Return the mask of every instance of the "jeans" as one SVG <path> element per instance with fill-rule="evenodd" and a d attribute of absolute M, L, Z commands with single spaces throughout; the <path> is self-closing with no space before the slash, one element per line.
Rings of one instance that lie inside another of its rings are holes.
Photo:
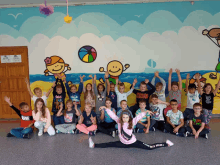
<path fill-rule="evenodd" d="M 205 128 L 199 133 L 200 138 L 201 137 L 204 137 L 206 133 L 207 135 L 209 132 L 209 130 Z M 192 133 L 192 131 L 191 127 L 187 126 L 186 129 L 188 132 Z M 196 131 L 198 131 L 200 128 L 200 126 L 193 126 Z"/>
<path fill-rule="evenodd" d="M 173 128 L 174 129 L 170 124 L 166 123 L 165 126 L 165 130 L 170 133 L 175 135 L 177 134 L 173 132 Z M 183 135 L 185 133 L 185 129 L 186 128 L 183 127 L 179 128 L 178 133 L 179 134 Z M 177 126 L 179 125 L 174 125 Z"/>
<path fill-rule="evenodd" d="M 183 114 L 184 118 L 184 122 L 185 121 L 189 120 L 190 115 L 193 114 L 194 114 L 194 110 L 189 108 L 186 108 Z"/>
<path fill-rule="evenodd" d="M 36 121 L 34 124 L 35 127 L 39 129 L 39 133 L 40 132 L 42 131 L 43 133 L 46 123 L 41 121 Z M 47 130 L 47 131 L 50 136 L 55 135 L 55 131 L 53 127 L 51 126 L 53 125 L 50 125 Z"/>
<path fill-rule="evenodd" d="M 156 120 L 155 126 L 154 124 L 155 129 L 157 129 L 161 131 L 164 131 L 165 126 L 165 122 L 161 120 Z"/>
<path fill-rule="evenodd" d="M 61 124 L 64 124 L 64 116 L 63 115 L 58 117 L 54 114 L 53 117 L 54 126 Z"/>
<path fill-rule="evenodd" d="M 33 131 L 34 130 L 30 127 L 29 127 L 25 129 L 20 127 L 21 128 L 17 128 L 11 129 L 10 133 L 13 135 L 18 138 L 24 138 L 22 137 L 26 134 L 31 134 Z"/>
<path fill-rule="evenodd" d="M 136 127 L 138 127 L 136 128 L 142 130 L 146 127 L 142 125 L 143 124 L 137 123 Z M 151 119 L 150 120 L 150 125 L 149 130 L 155 125 L 156 121 Z M 142 122 L 145 124 L 149 123 L 148 122 L 147 120 L 146 122 Z"/>
<path fill-rule="evenodd" d="M 56 129 L 63 133 L 67 133 L 75 129 L 76 128 L 76 124 L 74 123 L 72 124 L 60 124 L 55 126 Z"/>
<path fill-rule="evenodd" d="M 98 124 L 98 130 L 103 133 L 108 135 L 112 135 L 112 132 L 115 131 L 115 124 L 117 123 L 113 122 L 110 123 L 102 122 Z"/>

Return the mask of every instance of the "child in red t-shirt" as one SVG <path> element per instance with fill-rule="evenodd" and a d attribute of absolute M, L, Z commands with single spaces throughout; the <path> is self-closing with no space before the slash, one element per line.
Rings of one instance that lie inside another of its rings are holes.
<path fill-rule="evenodd" d="M 28 139 L 30 138 L 30 134 L 33 132 L 33 128 L 32 128 L 34 121 L 32 115 L 32 111 L 30 109 L 28 104 L 24 102 L 20 103 L 19 106 L 20 110 L 19 111 L 16 107 L 15 108 L 11 102 L 9 97 L 5 96 L 4 98 L 5 100 L 14 111 L 18 114 L 21 119 L 20 127 L 18 128 L 11 129 L 10 133 L 7 134 L 7 137 L 11 137 L 24 138 Z"/>

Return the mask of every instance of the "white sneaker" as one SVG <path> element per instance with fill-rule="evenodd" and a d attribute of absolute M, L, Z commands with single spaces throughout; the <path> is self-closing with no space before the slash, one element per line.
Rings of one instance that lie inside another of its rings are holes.
<path fill-rule="evenodd" d="M 208 134 L 205 134 L 205 138 L 208 139 Z"/>
<path fill-rule="evenodd" d="M 43 135 L 43 131 L 39 131 L 38 134 L 38 136 L 42 136 Z"/>
<path fill-rule="evenodd" d="M 94 141 L 93 143 L 91 136 L 89 139 L 89 148 L 94 148 Z"/>
<path fill-rule="evenodd" d="M 173 146 L 175 144 L 169 140 L 168 141 L 167 139 L 166 144 L 168 144 L 169 147 Z"/>
<path fill-rule="evenodd" d="M 114 139 L 116 135 L 115 131 L 112 131 L 112 136 Z"/>

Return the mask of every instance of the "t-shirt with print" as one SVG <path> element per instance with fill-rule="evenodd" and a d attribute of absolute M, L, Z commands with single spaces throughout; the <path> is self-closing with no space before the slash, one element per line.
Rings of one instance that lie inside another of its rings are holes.
<path fill-rule="evenodd" d="M 105 90 L 101 92 L 98 92 L 98 90 L 95 84 L 94 85 L 94 91 L 96 98 L 96 114 L 99 115 L 102 113 L 99 111 L 99 109 L 101 106 L 105 106 L 106 96 L 106 89 L 108 88 L 103 89 Z"/>
<path fill-rule="evenodd" d="M 212 93 L 208 94 L 204 93 L 202 95 L 202 107 L 205 109 L 212 110 L 213 108 L 214 94 Z"/>
<path fill-rule="evenodd" d="M 150 117 L 155 120 L 160 120 L 164 121 L 163 112 L 164 108 L 166 108 L 166 105 L 164 104 L 155 104 L 155 105 L 151 103 L 150 104 L 150 109 L 153 113 L 154 111 L 154 115 Z"/>
<path fill-rule="evenodd" d="M 172 110 L 169 110 L 166 115 L 166 116 L 170 118 L 170 122 L 175 125 L 179 125 L 181 123 L 180 120 L 180 119 L 184 119 L 183 114 L 182 112 L 178 110 L 175 114 Z"/>
<path fill-rule="evenodd" d="M 88 127 L 92 125 L 93 124 L 90 118 L 92 117 L 90 116 L 96 117 L 97 116 L 95 112 L 93 111 L 92 110 L 90 114 L 88 117 L 85 110 L 82 115 L 84 119 L 83 121 L 83 125 L 84 124 Z"/>
<path fill-rule="evenodd" d="M 173 99 L 177 100 L 178 104 L 181 104 L 181 92 L 182 91 L 178 90 L 175 92 L 171 90 L 169 92 L 169 97 L 170 101 Z"/>
<path fill-rule="evenodd" d="M 104 114 L 104 121 L 107 123 L 111 123 L 115 121 L 110 117 L 106 111 L 105 109 Z M 114 112 L 115 112 L 115 109 L 113 108 L 109 109 Z"/>
<path fill-rule="evenodd" d="M 150 117 L 150 115 L 147 111 L 147 113 L 143 118 L 138 121 L 141 121 L 142 123 L 146 122 L 148 117 Z M 136 112 L 136 116 L 137 116 L 141 113 L 142 113 L 141 109 L 138 109 Z M 146 110 L 146 109 L 145 108 L 145 110 Z"/>
<path fill-rule="evenodd" d="M 110 91 L 108 97 L 109 98 L 111 99 L 112 103 L 111 107 L 115 109 L 117 109 L 117 97 L 116 92 L 112 91 L 114 92 Z"/>
<path fill-rule="evenodd" d="M 201 124 L 204 123 L 205 123 L 205 119 L 203 115 L 201 114 L 200 116 L 196 117 L 195 114 L 191 114 L 189 118 L 189 120 L 193 120 L 192 121 L 193 126 L 197 126 L 201 127 Z"/>
<path fill-rule="evenodd" d="M 192 94 L 188 92 L 187 95 L 187 108 L 193 109 L 193 105 L 196 103 L 199 103 L 200 102 L 199 98 L 199 94 L 197 90 L 196 89 L 195 93 Z"/>
<path fill-rule="evenodd" d="M 66 111 L 66 115 L 64 117 L 65 124 L 69 124 L 76 123 L 76 111 L 74 108 L 70 111 Z M 80 109 L 79 112 L 81 113 Z"/>
<path fill-rule="evenodd" d="M 34 102 L 35 103 L 38 98 L 42 98 L 44 101 L 45 105 L 47 105 L 47 97 L 45 95 L 41 97 L 36 97 L 38 96 L 33 95 L 32 99 Z"/>

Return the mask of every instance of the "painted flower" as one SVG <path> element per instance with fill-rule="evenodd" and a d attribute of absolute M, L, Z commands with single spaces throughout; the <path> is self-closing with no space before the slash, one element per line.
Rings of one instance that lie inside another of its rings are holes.
<path fill-rule="evenodd" d="M 52 63 L 51 62 L 51 58 L 48 57 L 44 60 L 46 64 Z"/>

